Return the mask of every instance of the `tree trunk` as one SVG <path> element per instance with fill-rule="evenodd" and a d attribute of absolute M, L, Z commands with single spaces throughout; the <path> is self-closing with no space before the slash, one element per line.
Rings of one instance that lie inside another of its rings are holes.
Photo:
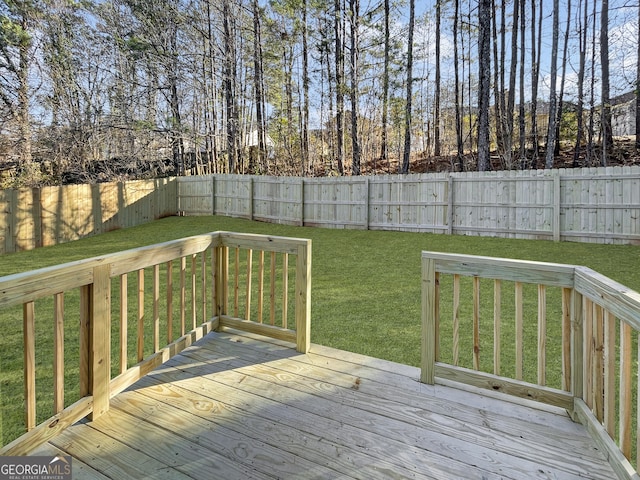
<path fill-rule="evenodd" d="M 566 28 L 564 34 L 562 69 L 558 105 L 556 127 L 556 141 L 554 147 L 554 155 L 560 155 L 560 128 L 563 116 L 563 103 L 564 91 L 566 76 L 566 70 L 568 61 L 567 57 L 569 36 L 569 31 L 571 24 L 571 0 L 567 0 L 567 15 Z"/>
<path fill-rule="evenodd" d="M 478 41 L 479 63 L 479 91 L 478 146 L 478 171 L 486 171 L 490 169 L 489 134 L 489 112 L 491 59 L 490 41 L 491 35 L 491 0 L 479 0 L 478 11 L 479 37 Z"/>
<path fill-rule="evenodd" d="M 359 0 L 350 0 L 350 23 L 351 39 L 350 43 L 351 79 L 350 97 L 351 103 L 351 127 L 352 149 L 352 175 L 360 175 L 361 171 L 361 156 L 358 129 L 358 103 L 359 99 L 358 90 L 358 47 L 359 11 Z"/>
<path fill-rule="evenodd" d="M 518 117 L 519 133 L 519 152 L 520 168 L 524 169 L 527 163 L 526 146 L 525 107 L 525 36 L 526 30 L 525 7 L 525 0 L 520 0 L 520 54 L 519 77 L 519 113 Z"/>
<path fill-rule="evenodd" d="M 503 124 L 503 112 L 502 108 L 503 104 L 500 100 L 502 93 L 500 88 L 501 77 L 502 73 L 500 69 L 501 64 L 498 49 L 498 38 L 497 33 L 498 31 L 497 24 L 496 5 L 495 0 L 492 0 L 492 8 L 494 12 L 492 19 L 493 56 L 494 60 L 493 78 L 494 78 L 493 84 L 495 103 L 494 107 L 495 115 L 496 134 L 497 150 L 502 157 L 504 151 Z"/>
<path fill-rule="evenodd" d="M 343 44 L 342 17 L 341 0 L 335 0 L 335 17 L 334 21 L 335 39 L 335 74 L 336 84 L 335 88 L 336 94 L 336 153 L 337 165 L 340 175 L 344 175 L 344 151 L 343 147 L 344 135 L 344 74 L 344 57 Z"/>
<path fill-rule="evenodd" d="M 458 56 L 458 33 L 459 11 L 459 0 L 454 0 L 454 7 L 453 30 L 454 54 L 454 85 L 455 107 L 455 127 L 457 151 L 457 163 L 459 171 L 464 171 L 465 167 L 464 162 L 464 158 L 461 116 L 460 108 L 460 88 Z"/>
<path fill-rule="evenodd" d="M 438 157 L 441 155 L 440 124 L 440 106 L 441 84 L 441 68 L 440 64 L 441 60 L 441 54 L 440 50 L 441 44 L 441 0 L 436 0 L 435 9 L 436 7 L 435 46 L 435 78 L 434 111 L 434 156 Z M 384 1 L 388 4 L 388 0 Z"/>
<path fill-rule="evenodd" d="M 601 118 L 602 150 L 601 166 L 607 166 L 608 162 L 608 158 L 611 153 L 613 145 L 611 117 L 609 66 L 608 16 L 609 4 L 609 0 L 602 0 L 601 6 L 600 29 L 600 52 L 601 74 L 601 99 L 602 103 Z"/>
<path fill-rule="evenodd" d="M 22 31 L 18 49 L 19 51 L 19 64 L 17 73 L 18 81 L 18 89 L 17 96 L 18 100 L 17 109 L 17 118 L 19 131 L 18 148 L 20 162 L 27 180 L 32 181 L 36 175 L 35 167 L 32 156 L 32 146 L 29 87 L 29 70 L 31 58 L 31 42 L 25 13 L 21 20 Z"/>
<path fill-rule="evenodd" d="M 577 117 L 577 127 L 576 140 L 573 157 L 573 167 L 579 167 L 580 152 L 584 135 L 584 83 L 586 62 L 587 40 L 588 8 L 588 0 L 580 0 L 578 12 L 582 12 L 582 17 L 578 16 L 579 20 L 578 28 L 579 46 L 579 63 L 577 83 L 578 92 Z"/>
<path fill-rule="evenodd" d="M 408 30 L 407 51 L 407 74 L 406 97 L 405 121 L 404 144 L 403 159 L 400 171 L 401 174 L 408 174 L 410 161 L 411 147 L 412 104 L 413 88 L 413 41 L 415 18 L 415 0 L 410 0 L 410 9 Z"/>
<path fill-rule="evenodd" d="M 302 140 L 302 151 L 303 175 L 312 172 L 309 155 L 309 78 L 308 55 L 308 39 L 307 8 L 308 10 L 307 0 L 303 0 L 302 11 L 303 17 L 302 26 L 303 30 L 302 34 L 303 50 L 303 95 L 302 130 L 301 134 Z"/>
<path fill-rule="evenodd" d="M 554 0 L 553 17 L 552 42 L 551 59 L 550 85 L 549 102 L 549 120 L 546 147 L 545 169 L 549 169 L 553 168 L 554 160 L 554 147 L 556 139 L 556 130 L 555 126 L 556 120 L 557 102 L 556 93 L 557 71 L 557 59 L 559 28 L 559 0 Z"/>
<path fill-rule="evenodd" d="M 507 169 L 511 169 L 513 165 L 514 126 L 515 95 L 517 66 L 518 60 L 518 37 L 519 27 L 520 2 L 525 0 L 514 0 L 513 11 L 513 21 L 511 39 L 511 56 L 509 78 L 509 84 L 507 104 L 505 114 L 506 121 L 505 144 L 505 161 Z"/>
<path fill-rule="evenodd" d="M 530 134 L 532 146 L 531 160 L 529 166 L 536 168 L 539 155 L 539 137 L 537 117 L 537 100 L 540 65 L 542 22 L 542 18 L 543 0 L 540 0 L 540 13 L 536 16 L 536 2 L 532 0 L 531 5 L 532 18 L 531 21 L 531 62 L 532 66 L 531 93 L 531 130 Z M 536 17 L 538 20 L 538 31 L 536 37 Z"/>
<path fill-rule="evenodd" d="M 252 4 L 253 12 L 254 42 L 253 41 L 254 65 L 254 90 L 256 109 L 257 155 L 257 162 L 263 170 L 266 162 L 266 144 L 264 112 L 264 106 L 265 102 L 264 98 L 263 85 L 262 45 L 261 38 L 260 12 L 258 4 L 258 0 L 253 0 Z"/>
<path fill-rule="evenodd" d="M 389 92 L 390 49 L 391 38 L 390 37 L 390 0 L 384 0 L 384 58 L 383 81 L 382 104 L 381 135 L 381 151 L 380 156 L 381 162 L 389 162 L 388 151 L 388 114 Z"/>
<path fill-rule="evenodd" d="M 636 151 L 640 151 L 640 6 L 639 4 L 637 23 L 637 52 L 636 77 L 635 104 L 635 147 Z"/>
<path fill-rule="evenodd" d="M 238 130 L 235 93 L 235 81 L 236 77 L 235 56 L 235 41 L 231 26 L 231 12 L 229 0 L 223 0 L 223 28 L 224 50 L 224 63 L 223 88 L 225 100 L 227 139 L 228 173 L 234 173 L 238 166 L 238 159 L 237 138 Z"/>

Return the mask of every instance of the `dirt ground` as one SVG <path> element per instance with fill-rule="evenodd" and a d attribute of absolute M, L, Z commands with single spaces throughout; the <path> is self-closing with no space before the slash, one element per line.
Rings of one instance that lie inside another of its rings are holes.
<path fill-rule="evenodd" d="M 423 156 L 411 160 L 410 173 L 454 172 L 460 170 L 455 154 L 437 157 L 431 156 Z M 635 137 L 621 137 L 615 139 L 613 152 L 608 161 L 607 166 L 621 166 L 640 165 L 640 151 L 636 151 L 634 143 Z M 555 157 L 554 168 L 596 167 L 601 166 L 601 157 L 599 148 L 594 152 L 592 161 L 587 160 L 585 151 L 580 153 L 577 164 L 574 164 L 574 147 L 569 144 L 561 148 L 560 154 Z M 368 162 L 363 165 L 362 173 L 393 174 L 397 173 L 399 164 L 397 159 L 392 159 L 388 162 Z M 509 168 L 497 152 L 491 152 L 492 170 L 499 170 L 520 169 L 519 161 L 514 157 L 514 164 Z M 476 171 L 476 154 L 463 156 L 463 161 L 466 171 Z M 544 169 L 545 153 L 541 148 L 536 165 L 527 165 L 526 169 Z"/>

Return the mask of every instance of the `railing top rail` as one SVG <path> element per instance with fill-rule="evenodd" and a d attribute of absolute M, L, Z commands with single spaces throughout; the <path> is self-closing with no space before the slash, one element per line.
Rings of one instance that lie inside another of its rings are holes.
<path fill-rule="evenodd" d="M 286 237 L 267 235 L 261 235 L 223 231 L 218 232 L 220 245 L 243 248 L 258 248 L 262 250 L 279 252 L 284 253 L 296 254 L 299 246 L 307 246 L 312 240 L 292 237 Z"/>
<path fill-rule="evenodd" d="M 640 331 L 640 293 L 629 288 L 587 267 L 576 267 L 575 280 L 575 289 L 581 294 L 607 310 L 621 320 L 628 324 L 636 331 Z"/>
<path fill-rule="evenodd" d="M 575 266 L 562 264 L 481 256 L 424 251 L 421 257 L 435 260 L 436 271 L 443 273 L 489 278 L 564 287 L 573 288 Z"/>
<path fill-rule="evenodd" d="M 114 277 L 182 257 L 199 253 L 211 247 L 224 245 L 233 247 L 261 249 L 261 250 L 296 254 L 300 246 L 307 245 L 311 240 L 273 236 L 266 236 L 218 231 L 122 251 L 1 277 L 0 278 L 0 307 L 10 307 L 93 283 L 93 270 L 97 265 L 111 264 L 111 276 Z"/>

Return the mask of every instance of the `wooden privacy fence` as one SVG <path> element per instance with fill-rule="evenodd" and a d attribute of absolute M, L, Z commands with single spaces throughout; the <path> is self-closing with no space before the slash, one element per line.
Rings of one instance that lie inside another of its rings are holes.
<path fill-rule="evenodd" d="M 6 445 L 0 450 L 1 455 L 23 455 L 88 414 L 94 418 L 109 410 L 109 399 L 210 331 L 228 327 L 250 331 L 293 342 L 299 352 L 308 352 L 310 342 L 311 240 L 221 232 L 206 234 L 0 278 L 0 324 L 7 335 L 3 347 L 3 384 L 0 432 Z M 22 316 L 22 329 L 15 326 Z M 23 392 L 24 402 L 15 401 Z"/>
<path fill-rule="evenodd" d="M 78 239 L 86 236 L 137 225 L 176 213 L 176 184 L 173 178 L 84 185 L 71 185 L 33 189 L 14 189 L 0 190 L 0 254 L 52 245 Z"/>
<path fill-rule="evenodd" d="M 565 240 L 606 243 L 640 243 L 640 167 L 611 167 L 553 170 L 423 174 L 350 177 L 310 178 L 233 175 L 218 175 L 178 178 L 178 212 L 184 215 L 223 215 L 284 224 L 344 228 L 393 230 L 534 239 Z"/>
<path fill-rule="evenodd" d="M 565 408 L 578 421 L 585 424 L 607 454 L 621 478 L 638 478 L 632 463 L 640 467 L 640 450 L 636 446 L 639 440 L 640 400 L 635 393 L 638 387 L 638 335 L 640 331 L 640 294 L 585 267 L 463 255 L 422 252 L 422 382 L 429 383 L 451 380 Z M 459 331 L 473 332 L 464 339 Z M 461 294 L 472 301 L 460 302 Z M 461 304 L 473 305 L 463 312 Z"/>

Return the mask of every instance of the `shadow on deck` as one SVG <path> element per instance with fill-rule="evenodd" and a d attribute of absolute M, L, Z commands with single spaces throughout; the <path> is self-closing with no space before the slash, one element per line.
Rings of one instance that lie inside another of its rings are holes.
<path fill-rule="evenodd" d="M 209 334 L 113 398 L 109 411 L 94 421 L 84 420 L 72 426 L 31 453 L 41 455 L 67 454 L 73 456 L 73 478 L 236 479 L 263 478 L 312 479 L 344 478 L 519 479 L 611 479 L 616 477 L 605 456 L 582 425 L 573 422 L 563 409 L 451 382 L 429 385 L 420 382 L 420 369 L 315 345 L 305 354 L 297 353 L 288 342 L 230 329 Z"/>

